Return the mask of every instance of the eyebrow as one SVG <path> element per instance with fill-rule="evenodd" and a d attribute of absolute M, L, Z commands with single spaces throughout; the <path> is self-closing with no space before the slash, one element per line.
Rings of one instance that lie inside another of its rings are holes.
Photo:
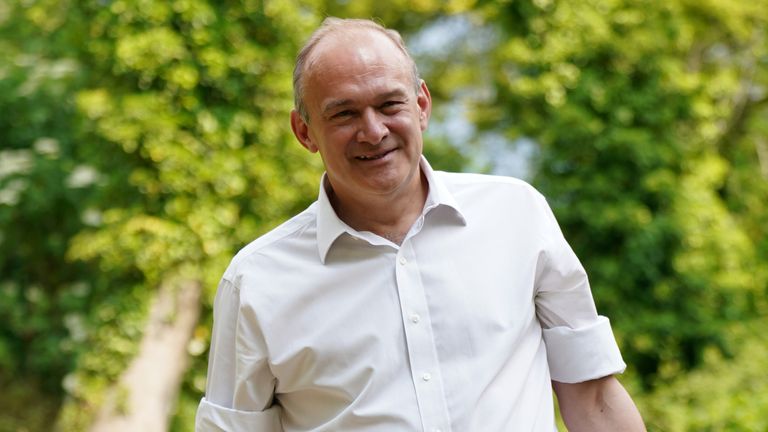
<path fill-rule="evenodd" d="M 340 107 L 352 104 L 352 99 L 337 99 L 331 101 L 326 104 L 322 110 L 323 115 L 327 115 L 331 111 L 339 107 Z"/>
<path fill-rule="evenodd" d="M 324 105 L 322 112 L 325 116 L 331 111 L 337 108 L 353 104 L 353 99 L 336 99 L 330 101 Z M 376 100 L 385 100 L 394 97 L 404 97 L 408 94 L 402 89 L 395 89 L 382 94 L 376 96 Z"/>

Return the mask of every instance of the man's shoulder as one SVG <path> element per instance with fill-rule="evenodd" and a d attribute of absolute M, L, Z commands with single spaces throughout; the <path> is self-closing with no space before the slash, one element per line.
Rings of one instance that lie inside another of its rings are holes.
<path fill-rule="evenodd" d="M 541 194 L 529 183 L 522 179 L 514 177 L 498 175 L 473 173 L 464 173 L 440 171 L 435 171 L 435 174 L 453 193 L 467 191 L 473 192 L 478 191 L 496 191 L 504 193 L 516 192 L 540 196 Z"/>
<path fill-rule="evenodd" d="M 315 202 L 302 212 L 294 216 L 267 232 L 255 239 L 239 250 L 232 260 L 227 273 L 235 271 L 243 261 L 249 261 L 254 255 L 268 255 L 294 244 L 294 239 L 309 246 L 309 242 L 303 240 L 309 240 L 302 238 L 316 227 L 317 213 L 316 209 L 317 203 Z"/>

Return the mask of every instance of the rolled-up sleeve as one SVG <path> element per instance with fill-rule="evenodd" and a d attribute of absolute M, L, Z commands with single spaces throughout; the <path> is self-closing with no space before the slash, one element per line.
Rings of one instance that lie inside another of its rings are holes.
<path fill-rule="evenodd" d="M 198 432 L 209 432 L 260 431 L 269 432 L 282 430 L 280 418 L 280 406 L 274 406 L 262 411 L 243 411 L 224 407 L 214 404 L 203 398 L 199 403 L 196 419 L 195 430 Z"/>
<path fill-rule="evenodd" d="M 280 406 L 272 403 L 274 398 L 275 380 L 268 366 L 268 356 L 260 331 L 251 310 L 241 305 L 240 289 L 224 278 L 219 285 L 214 304 L 214 320 L 210 351 L 205 397 L 200 401 L 196 415 L 195 428 L 196 432 L 212 432 L 217 431 L 238 432 L 243 431 L 278 432 L 282 431 Z"/>
<path fill-rule="evenodd" d="M 553 380 L 566 383 L 574 383 L 581 382 L 623 372 L 626 366 L 622 358 L 608 319 L 597 314 L 586 272 L 576 256 L 566 241 L 548 205 L 544 203 L 542 209 L 546 223 L 545 244 L 539 255 L 536 278 L 536 300 L 537 315 L 543 328 L 543 334 L 551 376 Z"/>
<path fill-rule="evenodd" d="M 595 322 L 591 325 L 576 329 L 562 326 L 543 330 L 543 335 L 547 350 L 547 354 L 551 378 L 556 381 L 566 383 L 574 383 L 581 382 L 623 372 L 626 367 L 614 338 L 608 319 L 599 315 Z"/>

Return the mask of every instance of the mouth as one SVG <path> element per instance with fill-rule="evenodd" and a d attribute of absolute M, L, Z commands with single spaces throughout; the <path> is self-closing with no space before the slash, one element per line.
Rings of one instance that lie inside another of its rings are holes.
<path fill-rule="evenodd" d="M 363 161 L 369 161 L 381 159 L 388 155 L 396 150 L 397 149 L 391 149 L 393 150 L 388 150 L 384 152 L 375 154 L 367 155 L 362 155 L 354 157 L 358 160 Z"/>

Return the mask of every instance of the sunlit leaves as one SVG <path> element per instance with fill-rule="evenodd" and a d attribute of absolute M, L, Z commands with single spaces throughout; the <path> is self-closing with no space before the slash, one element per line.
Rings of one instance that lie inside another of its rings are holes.
<path fill-rule="evenodd" d="M 535 181 L 549 198 L 569 238 L 589 271 L 600 310 L 612 316 L 625 348 L 624 354 L 650 387 L 657 376 L 663 379 L 699 364 L 705 349 L 727 345 L 720 330 L 725 322 L 754 314 L 753 299 L 765 294 L 767 280 L 755 242 L 738 221 L 744 216 L 732 213 L 723 191 L 729 177 L 742 175 L 720 148 L 735 145 L 747 130 L 740 127 L 741 118 L 751 113 L 743 110 L 766 96 L 760 90 L 768 82 L 758 66 L 766 57 L 766 2 L 719 2 L 594 0 L 583 2 L 485 2 L 477 13 L 500 32 L 495 50 L 488 49 L 494 78 L 493 99 L 477 99 L 477 124 L 483 129 L 535 140 L 541 145 Z M 738 170 L 749 166 L 740 161 Z"/>
<path fill-rule="evenodd" d="M 646 422 L 650 430 L 680 432 L 710 430 L 715 431 L 758 431 L 768 429 L 768 421 L 764 414 L 768 408 L 768 382 L 763 366 L 768 360 L 768 342 L 765 336 L 765 323 L 761 321 L 748 321 L 723 330 L 734 343 L 735 350 L 727 356 L 714 349 L 706 350 L 701 368 L 687 374 L 678 374 L 661 384 L 659 389 L 650 397 L 636 396 L 644 408 Z"/>
<path fill-rule="evenodd" d="M 162 67 L 169 65 L 173 62 L 184 58 L 188 55 L 182 37 L 169 28 L 157 27 L 141 33 L 128 35 L 117 42 L 116 55 L 118 62 L 118 66 L 123 66 L 128 69 L 139 71 L 144 77 L 154 77 Z"/>
<path fill-rule="evenodd" d="M 49 335 L 28 351 L 38 353 L 42 369 L 49 353 L 40 350 L 69 330 L 74 337 L 65 341 L 79 361 L 64 385 L 71 398 L 62 412 L 59 425 L 64 430 L 84 429 L 104 387 L 120 372 L 132 354 L 140 334 L 124 337 L 116 326 L 138 313 L 137 324 L 155 285 L 172 276 L 202 279 L 206 285 L 205 304 L 210 301 L 217 280 L 235 250 L 305 206 L 316 193 L 321 164 L 294 142 L 287 121 L 292 104 L 291 71 L 297 44 L 318 21 L 311 2 L 247 2 L 243 5 L 193 0 L 117 0 L 113 2 L 69 2 L 67 12 L 49 18 L 40 12 L 55 10 L 54 2 L 27 2 L 12 5 L 12 24 L 32 36 L 23 42 L 37 49 L 24 54 L 13 51 L 8 62 L 0 61 L 0 107 L 24 107 L 15 116 L 29 122 L 30 130 L 4 128 L 3 136 L 16 150 L 2 153 L 5 161 L 18 153 L 29 156 L 27 165 L 15 163 L 0 185 L 6 208 L 21 212 L 13 219 L 0 209 L 0 221 L 8 223 L 21 217 L 31 224 L 46 209 L 66 213 L 60 219 L 73 225 L 64 232 L 38 225 L 39 234 L 63 259 L 66 248 L 71 270 L 94 264 L 94 280 L 106 274 L 115 284 L 106 293 L 102 283 L 87 296 L 87 303 L 71 306 L 89 310 L 85 315 L 73 315 L 67 308 L 58 324 L 54 315 L 44 318 L 56 305 L 49 295 L 55 288 L 44 284 L 12 285 L 12 304 L 32 318 L 10 332 Z M 74 211 L 54 200 L 47 206 L 34 205 L 35 195 L 84 199 Z M 65 120 L 61 135 L 42 128 L 57 110 Z M 45 178 L 54 181 L 59 183 L 45 195 L 29 179 Z M 124 280 L 142 280 L 135 289 L 142 294 L 131 302 Z M 0 245 L 18 242 L 17 235 L 3 235 Z M 91 331 L 95 322 L 118 333 Z M 54 383 L 71 364 L 49 374 Z M 31 302 L 35 309 L 18 308 L 19 302 Z M 47 160 L 49 171 L 41 171 L 38 164 Z M 41 243 L 28 237 L 30 248 Z M 15 118 L 3 115 L 2 125 Z M 52 101 L 67 101 L 59 108 Z M 125 301 L 119 309 L 110 306 Z"/>
<path fill-rule="evenodd" d="M 435 119 L 458 111 L 488 136 L 536 147 L 529 171 L 554 208 L 565 232 L 589 271 L 600 311 L 610 315 L 639 390 L 657 389 L 641 400 L 657 430 L 763 430 L 765 401 L 760 332 L 765 330 L 768 241 L 768 105 L 765 98 L 768 85 L 768 6 L 765 1 L 668 0 L 508 1 L 259 1 L 156 0 L 74 1 L 0 2 L 0 265 L 0 315 L 7 318 L 0 336 L 0 375 L 22 371 L 45 382 L 46 389 L 64 388 L 69 397 L 58 422 L 64 430 L 85 430 L 104 389 L 120 373 L 137 346 L 147 301 L 158 282 L 177 275 L 203 280 L 207 307 L 223 269 L 236 249 L 303 208 L 316 195 L 321 163 L 293 141 L 286 118 L 292 106 L 291 73 L 296 48 L 326 14 L 373 18 L 415 36 L 414 51 L 435 98 Z M 479 139 L 434 122 L 424 150 L 438 168 L 460 169 L 461 154 L 446 144 Z M 195 359 L 181 411 L 191 418 L 205 380 L 205 347 L 210 316 L 205 314 L 188 350 Z M 747 320 L 753 328 L 730 325 Z"/>

